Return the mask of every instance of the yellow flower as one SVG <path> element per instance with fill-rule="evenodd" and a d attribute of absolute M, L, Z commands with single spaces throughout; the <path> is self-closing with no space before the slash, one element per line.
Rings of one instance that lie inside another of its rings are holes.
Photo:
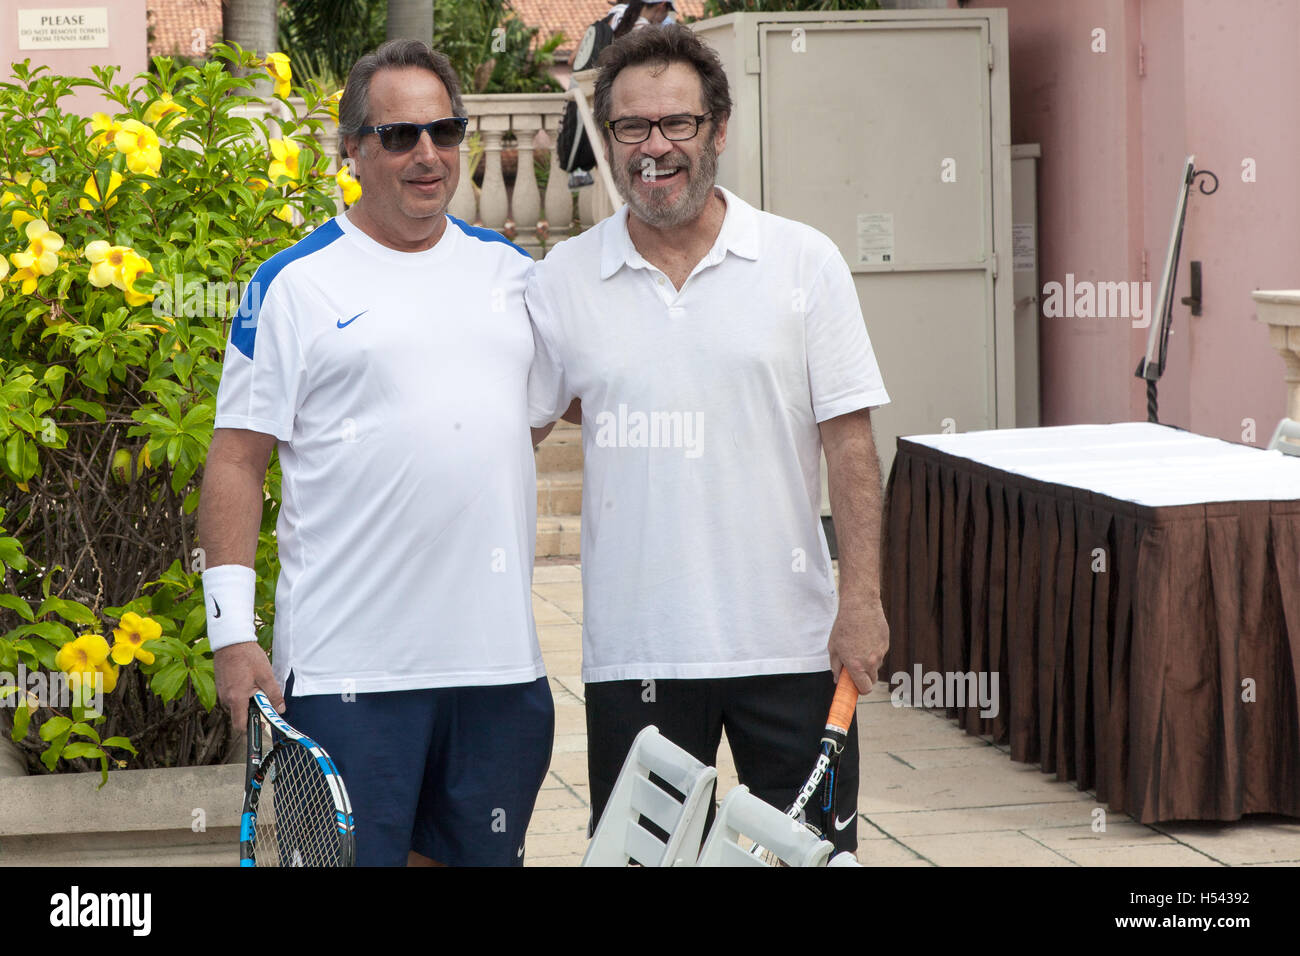
<path fill-rule="evenodd" d="M 270 183 L 265 179 L 258 177 L 253 177 L 248 182 L 248 186 L 256 192 L 263 192 L 269 187 Z"/>
<path fill-rule="evenodd" d="M 97 184 L 94 175 L 88 179 L 84 188 L 85 198 L 79 199 L 79 208 L 84 210 L 93 211 L 100 202 L 100 197 Z M 125 179 L 118 171 L 111 171 L 107 193 L 106 202 L 102 208 L 109 209 L 118 201 L 112 195 Z"/>
<path fill-rule="evenodd" d="M 291 90 L 292 73 L 288 56 L 282 53 L 277 52 L 269 54 L 263 64 L 275 84 L 274 92 L 281 97 L 288 97 Z"/>
<path fill-rule="evenodd" d="M 291 140 L 269 139 L 269 144 L 273 158 L 268 169 L 269 179 L 273 182 L 277 182 L 282 178 L 287 178 L 291 181 L 297 182 L 300 174 L 299 167 L 300 146 Z"/>
<path fill-rule="evenodd" d="M 291 205 L 286 203 L 286 204 L 277 209 L 273 214 L 275 217 L 291 225 L 293 224 L 293 209 Z"/>
<path fill-rule="evenodd" d="M 140 306 L 154 299 L 154 294 L 136 292 L 133 287 L 136 280 L 142 274 L 153 274 L 153 269 L 148 260 L 132 251 L 127 251 L 121 273 L 122 282 L 126 303 L 131 306 Z"/>
<path fill-rule="evenodd" d="M 162 119 L 171 114 L 185 115 L 187 111 L 180 104 L 176 103 L 170 93 L 164 92 L 159 99 L 155 101 L 149 106 L 144 115 L 144 122 L 150 126 L 157 126 Z"/>
<path fill-rule="evenodd" d="M 32 214 L 26 206 L 23 197 L 11 190 L 5 190 L 0 196 L 0 207 L 17 204 L 21 207 L 11 214 L 11 223 L 16 228 L 20 228 L 23 224 L 38 218 L 44 217 L 47 213 L 47 204 L 44 196 L 36 196 L 36 215 Z M 13 184 L 23 186 L 30 186 L 30 191 L 34 194 L 47 192 L 46 186 L 44 181 L 40 179 L 32 180 L 30 173 L 19 173 L 14 176 Z"/>
<path fill-rule="evenodd" d="M 325 103 L 327 111 L 333 120 L 337 123 L 339 106 L 344 90 L 340 89 L 326 99 Z"/>
<path fill-rule="evenodd" d="M 337 173 L 335 178 L 342 191 L 344 201 L 346 205 L 351 206 L 361 197 L 362 188 L 359 182 L 352 176 L 348 167 L 343 165 Z"/>
<path fill-rule="evenodd" d="M 128 168 L 135 174 L 157 175 L 161 165 L 161 156 L 158 135 L 153 129 L 134 119 L 129 119 L 124 122 L 114 138 L 114 143 L 117 149 L 126 156 Z"/>
<path fill-rule="evenodd" d="M 74 640 L 63 645 L 56 655 L 55 664 L 64 673 L 94 673 L 108 658 L 110 651 L 108 643 L 101 634 L 84 634 Z"/>
<path fill-rule="evenodd" d="M 119 668 L 106 661 L 98 666 L 97 670 L 103 675 L 103 693 L 110 693 L 115 689 L 118 678 Z"/>
<path fill-rule="evenodd" d="M 112 245 L 103 240 L 96 240 L 86 245 L 84 252 L 85 256 L 92 264 L 89 274 L 89 280 L 97 289 L 120 283 L 120 275 L 125 262 L 125 254 L 130 251 L 128 247 Z"/>
<path fill-rule="evenodd" d="M 26 229 L 29 245 L 25 251 L 11 255 L 12 262 L 21 269 L 29 270 L 38 275 L 50 275 L 57 269 L 59 261 L 57 253 L 64 245 L 63 238 L 49 229 L 44 220 L 36 219 L 28 223 Z"/>
<path fill-rule="evenodd" d="M 122 123 L 102 112 L 95 112 L 92 117 L 92 128 L 98 133 L 90 139 L 90 144 L 97 152 L 114 142 L 117 132 L 122 128 Z"/>
<path fill-rule="evenodd" d="M 3 280 L 8 273 L 10 268 L 9 262 L 0 255 L 0 280 Z M 3 286 L 0 286 L 0 299 L 3 299 L 4 293 Z"/>
<path fill-rule="evenodd" d="M 143 618 L 133 612 L 128 612 L 122 618 L 119 626 L 113 630 L 115 642 L 111 652 L 112 659 L 116 664 L 125 665 L 137 659 L 146 664 L 152 664 L 155 658 L 153 653 L 143 648 L 143 644 L 147 641 L 156 639 L 162 635 L 162 625 L 150 618 Z"/>

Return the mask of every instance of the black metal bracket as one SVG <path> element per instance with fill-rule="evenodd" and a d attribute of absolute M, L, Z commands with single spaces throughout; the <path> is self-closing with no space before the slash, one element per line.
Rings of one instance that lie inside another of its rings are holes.
<path fill-rule="evenodd" d="M 1201 268 L 1202 264 L 1199 260 L 1192 260 L 1190 264 L 1190 290 L 1191 294 L 1180 299 L 1181 303 L 1190 307 L 1191 316 L 1200 316 L 1202 312 L 1202 272 Z"/>
<path fill-rule="evenodd" d="M 1191 181 L 1195 182 L 1198 176 L 1209 176 L 1213 181 L 1213 188 L 1206 190 L 1204 182 L 1197 183 L 1198 188 L 1204 195 L 1210 195 L 1217 191 L 1219 187 L 1219 182 L 1217 176 L 1212 172 L 1206 169 L 1194 170 L 1191 177 Z"/>

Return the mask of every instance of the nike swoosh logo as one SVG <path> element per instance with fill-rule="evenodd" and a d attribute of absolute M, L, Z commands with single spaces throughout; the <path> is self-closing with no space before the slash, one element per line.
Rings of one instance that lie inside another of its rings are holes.
<path fill-rule="evenodd" d="M 838 831 L 844 830 L 854 819 L 856 815 L 856 811 L 842 821 L 837 819 L 834 822 L 835 829 Z"/>
<path fill-rule="evenodd" d="M 345 322 L 339 319 L 336 324 L 339 329 L 344 328 L 349 325 L 362 315 L 366 314 L 367 310 L 355 315 L 350 319 Z"/>
<path fill-rule="evenodd" d="M 221 617 L 221 613 L 219 605 L 215 598 L 213 602 L 215 608 L 214 619 Z"/>

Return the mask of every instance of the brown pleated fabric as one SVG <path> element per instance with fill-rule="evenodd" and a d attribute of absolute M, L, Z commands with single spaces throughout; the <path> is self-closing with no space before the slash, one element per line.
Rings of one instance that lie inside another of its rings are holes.
<path fill-rule="evenodd" d="M 1224 502 L 1170 507 L 1147 507 L 1060 485 L 1017 476 L 900 438 L 887 485 L 882 533 L 882 598 L 892 638 L 882 678 L 898 673 L 998 671 L 1000 698 L 996 717 L 981 718 L 977 701 L 947 711 L 965 731 L 1009 743 L 1013 760 L 1040 763 L 1043 771 L 1097 792 L 1099 799 L 1145 823 L 1182 819 L 1235 820 L 1248 813 L 1300 814 L 1300 500 Z"/>

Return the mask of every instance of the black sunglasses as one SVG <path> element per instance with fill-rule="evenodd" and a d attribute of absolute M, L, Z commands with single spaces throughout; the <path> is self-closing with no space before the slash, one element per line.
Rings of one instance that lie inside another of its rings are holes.
<path fill-rule="evenodd" d="M 378 135 L 381 145 L 386 151 L 400 153 L 407 152 L 415 147 L 422 132 L 427 131 L 434 145 L 440 148 L 450 148 L 458 146 L 464 139 L 468 122 L 466 117 L 451 117 L 436 120 L 425 124 L 402 122 L 373 126 L 365 126 L 358 131 L 361 136 L 372 132 Z"/>

